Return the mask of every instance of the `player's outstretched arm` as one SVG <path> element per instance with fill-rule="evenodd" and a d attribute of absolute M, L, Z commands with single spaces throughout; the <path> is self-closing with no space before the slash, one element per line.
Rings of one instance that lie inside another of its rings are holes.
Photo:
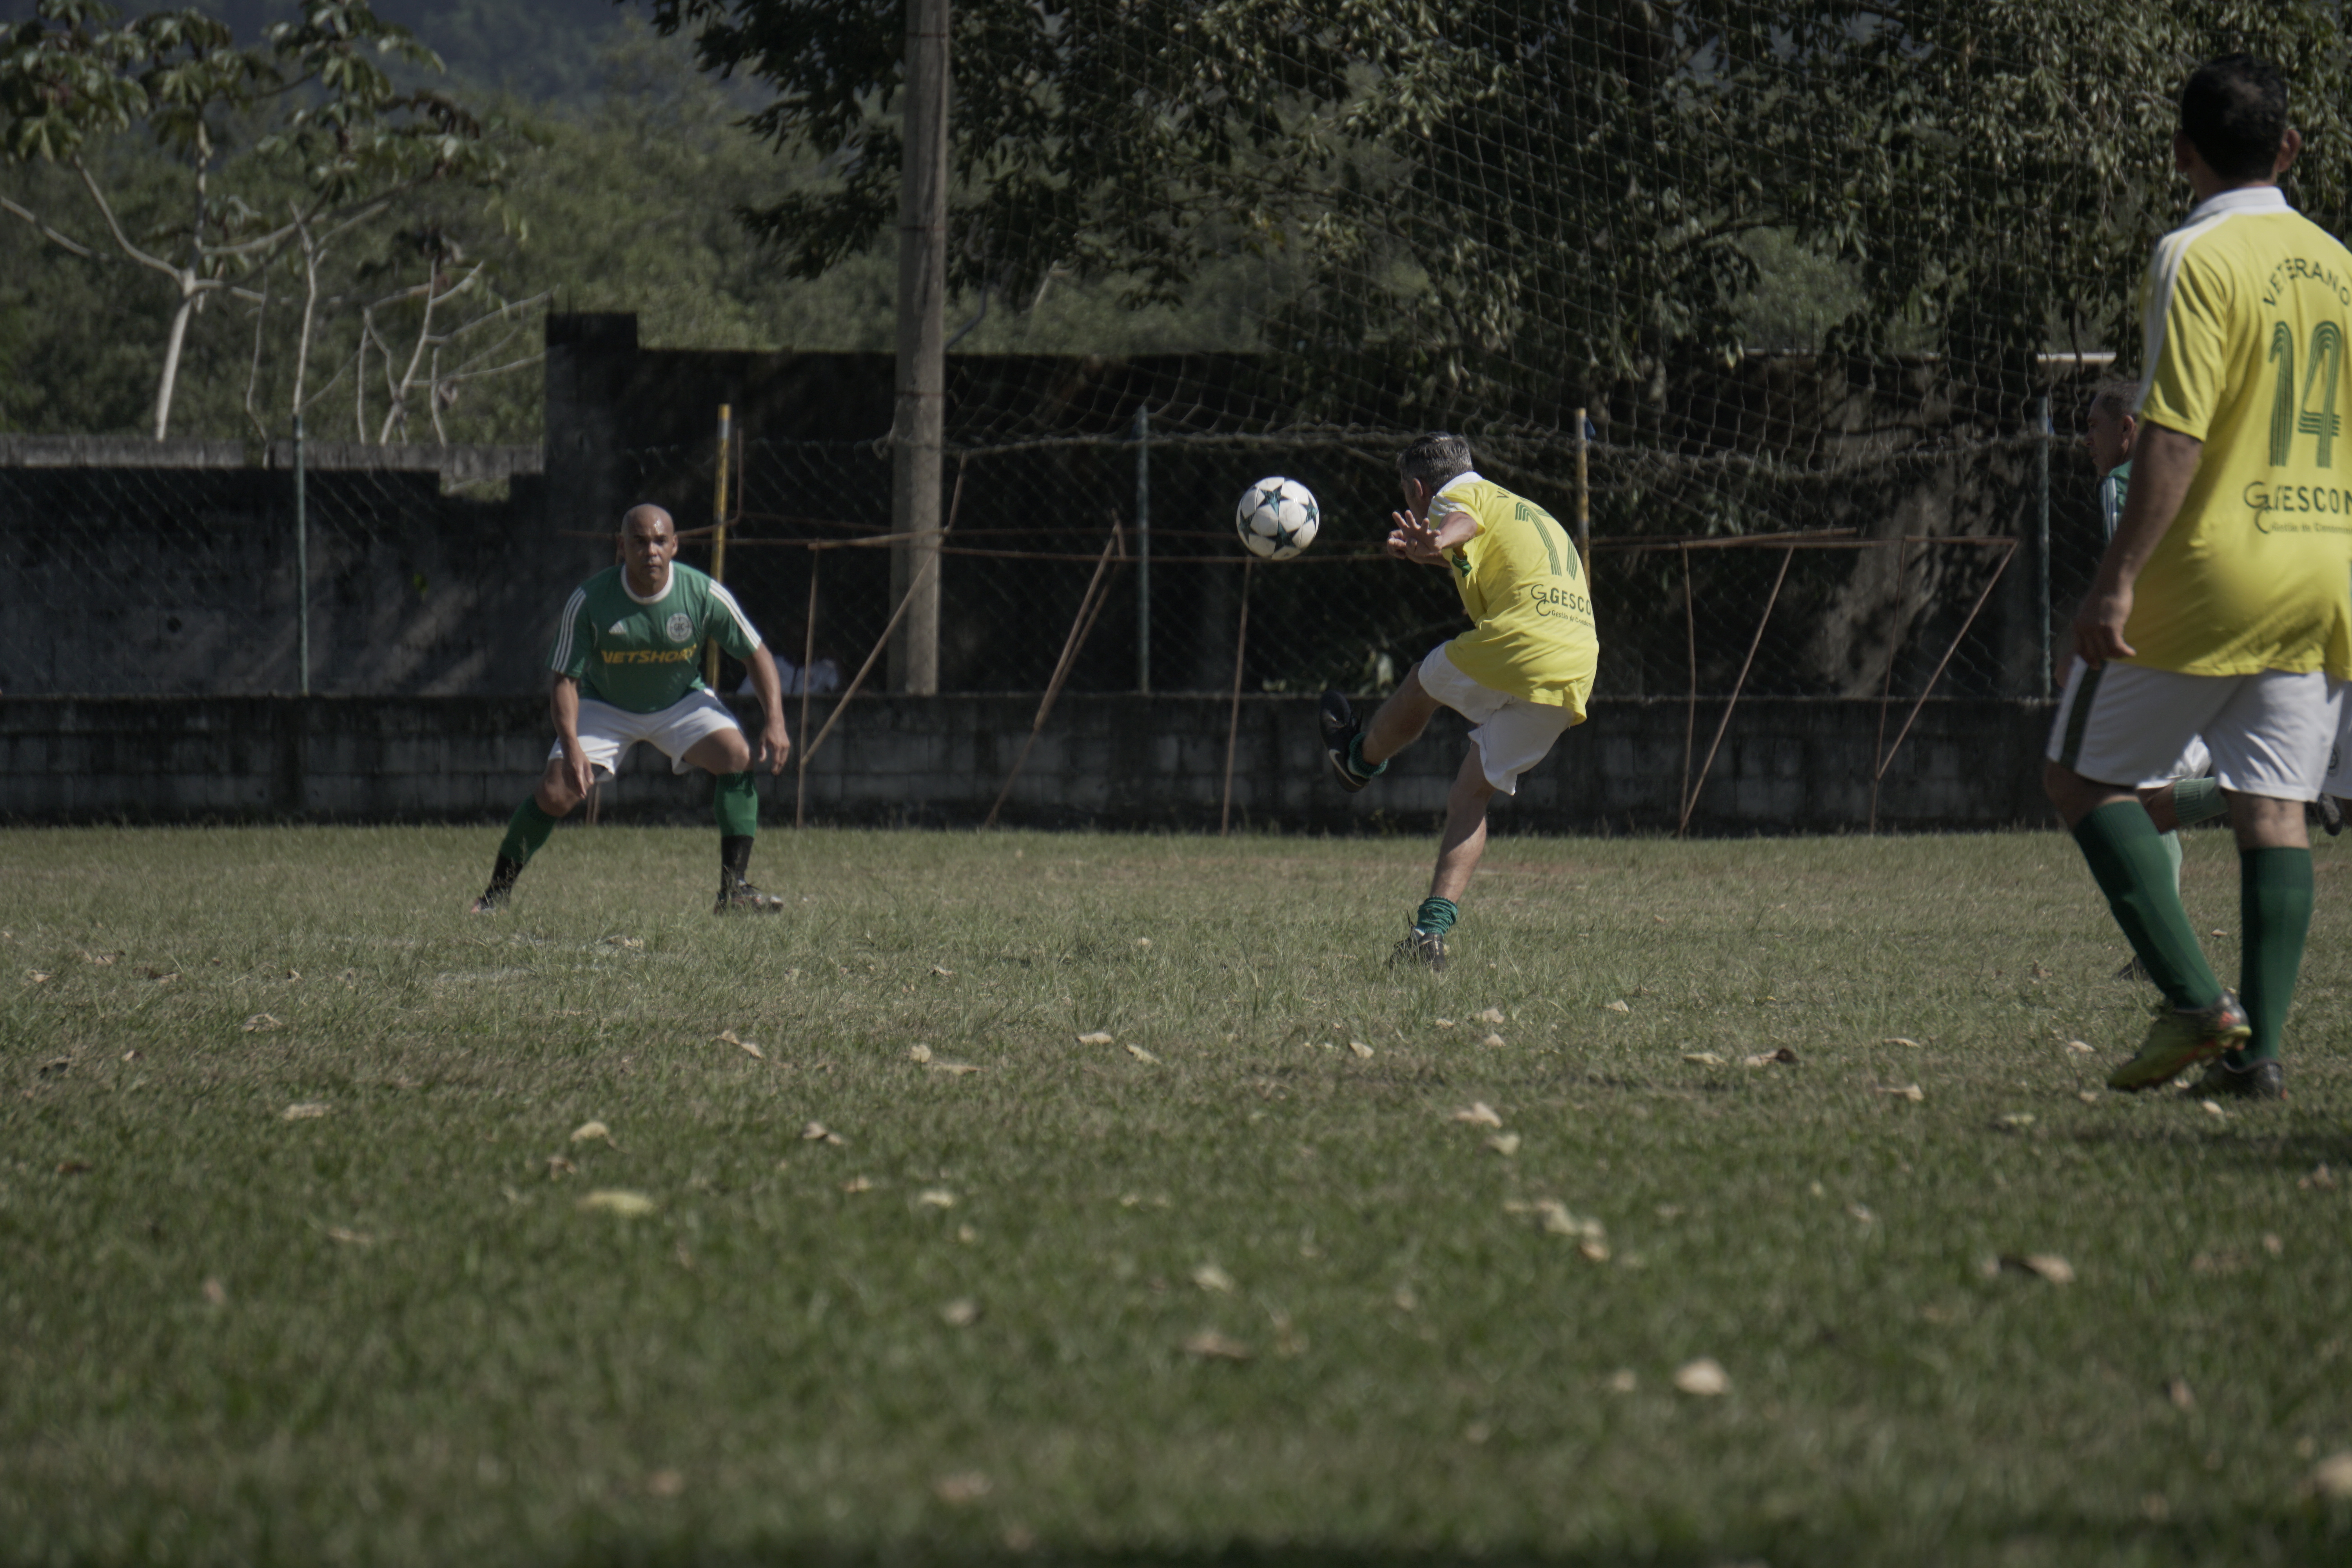
<path fill-rule="evenodd" d="M 781 679 L 771 653 L 763 644 L 753 648 L 746 663 L 754 689 L 763 707 L 763 719 L 758 755 L 767 763 L 772 774 L 780 773 L 791 753 L 792 745 L 782 710 Z"/>
<path fill-rule="evenodd" d="M 2202 441 L 2153 422 L 2144 425 L 2135 445 L 2132 481 L 2116 532 L 2103 555 L 2093 584 L 2074 621 L 2075 651 L 2086 663 L 2096 666 L 2110 658 L 2132 657 L 2135 652 L 2123 635 L 2134 605 L 2136 581 L 2179 512 L 2201 462 Z"/>
<path fill-rule="evenodd" d="M 576 797 L 586 797 L 593 784 L 593 770 L 578 735 L 579 706 L 579 684 L 575 678 L 559 673 L 553 677 L 551 694 L 551 711 L 563 752 L 565 774 Z"/>
<path fill-rule="evenodd" d="M 1459 549 L 1480 531 L 1477 520 L 1466 511 L 1453 511 L 1433 525 L 1401 512 L 1391 513 L 1394 526 L 1387 541 L 1387 552 L 1396 557 L 1429 565 L 1444 565 L 1448 552 Z"/>

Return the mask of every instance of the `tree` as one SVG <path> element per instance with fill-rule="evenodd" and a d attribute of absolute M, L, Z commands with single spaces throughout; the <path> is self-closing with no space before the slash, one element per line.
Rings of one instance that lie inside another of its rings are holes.
<path fill-rule="evenodd" d="M 398 90 L 378 56 L 437 68 L 437 59 L 404 29 L 377 18 L 366 0 L 303 0 L 301 20 L 272 26 L 264 44 L 238 49 L 226 24 L 195 9 L 144 15 L 122 25 L 103 0 L 41 0 L 35 17 L 6 33 L 0 58 L 0 158 L 67 166 L 105 237 L 87 240 L 65 231 L 63 211 L 42 212 L 1 196 L 0 208 L 72 253 L 89 258 L 103 249 L 168 282 L 174 293 L 150 426 L 157 440 L 167 435 L 190 320 L 215 295 L 268 304 L 256 277 L 293 251 L 305 257 L 305 323 L 299 352 L 305 366 L 319 300 L 319 262 L 323 254 L 421 189 L 444 181 L 494 182 L 502 163 L 478 120 L 440 92 Z M 184 175 L 180 214 L 134 234 L 90 158 L 93 142 L 137 127 Z"/>

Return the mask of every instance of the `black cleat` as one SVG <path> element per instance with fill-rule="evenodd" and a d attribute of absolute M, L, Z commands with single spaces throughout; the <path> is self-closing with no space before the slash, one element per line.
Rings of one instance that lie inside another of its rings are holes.
<path fill-rule="evenodd" d="M 2287 1097 L 2284 1088 L 2283 1064 L 2274 1058 L 2253 1062 L 2242 1068 L 2233 1068 L 2216 1059 L 2188 1090 L 2192 1097 L 2211 1099 L 2227 1098 L 2259 1100 L 2283 1100 Z"/>
<path fill-rule="evenodd" d="M 2338 837 L 2345 828 L 2345 818 L 2339 802 L 2334 797 L 2323 793 L 2316 801 L 2306 805 L 2306 820 L 2322 827 L 2329 837 Z"/>
<path fill-rule="evenodd" d="M 1326 689 L 1321 695 L 1318 710 L 1318 726 L 1327 758 L 1340 788 L 1353 794 L 1367 787 L 1380 770 L 1363 771 L 1353 761 L 1355 742 L 1362 729 L 1345 696 L 1336 689 Z"/>
<path fill-rule="evenodd" d="M 783 898 L 762 891 L 746 880 L 730 877 L 723 881 L 714 907 L 713 914 L 747 913 L 773 914 L 781 912 L 786 906 Z"/>
<path fill-rule="evenodd" d="M 1414 928 L 1392 948 L 1388 963 L 1392 969 L 1401 964 L 1427 968 L 1433 973 L 1443 973 L 1446 966 L 1447 953 L 1444 939 L 1439 934 L 1423 931 Z"/>
<path fill-rule="evenodd" d="M 521 864 L 501 854 L 495 859 L 492 878 L 485 890 L 470 906 L 469 912 L 475 915 L 495 914 L 502 910 L 511 895 L 515 882 L 522 868 Z"/>
<path fill-rule="evenodd" d="M 489 915 L 500 912 L 507 902 L 511 891 L 510 887 L 503 888 L 493 885 L 471 903 L 468 912 L 473 915 Z"/>

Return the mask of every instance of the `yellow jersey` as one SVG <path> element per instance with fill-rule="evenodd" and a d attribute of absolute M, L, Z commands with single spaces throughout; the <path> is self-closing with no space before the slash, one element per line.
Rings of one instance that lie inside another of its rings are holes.
<path fill-rule="evenodd" d="M 1443 486 L 1428 511 L 1433 528 L 1453 512 L 1467 512 L 1479 523 L 1479 532 L 1448 558 L 1465 607 L 1476 627 L 1446 644 L 1449 659 L 1465 674 L 1483 686 L 1542 703 L 1566 707 L 1581 722 L 1597 669 L 1598 640 L 1589 587 L 1572 541 L 1563 527 L 1540 507 L 1471 472 L 1458 476 Z"/>
<path fill-rule="evenodd" d="M 2352 331 L 2352 257 L 2336 239 L 2291 209 L 2274 186 L 2226 191 L 2196 206 L 2184 225 L 2158 243 L 2147 277 L 2144 302 L 2146 384 L 2138 416 L 2202 441 L 2200 463 L 2180 510 L 2139 576 L 2125 636 L 2140 665 L 2203 676 L 2323 670 L 2333 679 L 2352 679 L 2352 442 L 2346 441 L 2347 331 Z"/>

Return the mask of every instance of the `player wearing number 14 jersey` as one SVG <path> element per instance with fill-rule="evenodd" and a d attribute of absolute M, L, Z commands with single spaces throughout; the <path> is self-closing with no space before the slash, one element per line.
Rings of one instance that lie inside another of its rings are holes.
<path fill-rule="evenodd" d="M 2055 714 L 2044 780 L 2117 921 L 2167 999 L 2138 1053 L 2109 1077 L 2114 1089 L 2151 1089 L 2196 1063 L 2219 1058 L 2198 1085 L 2205 1092 L 2275 1099 L 2284 1092 L 2279 1047 L 2312 912 L 2314 882 L 2303 807 L 2320 795 L 2352 665 L 2352 448 L 2343 425 L 2352 407 L 2352 252 L 2289 207 L 2276 183 L 2302 145 L 2287 121 L 2285 86 L 2275 68 L 2241 54 L 2200 66 L 2183 89 L 2174 157 L 2198 197 L 2183 226 L 2158 243 L 2146 279 L 2144 392 L 2126 507 L 2074 627 L 2078 663 Z M 2183 910 L 2153 823 L 2133 793 L 2200 733 L 2210 748 L 2241 851 L 2242 983 L 2234 994 L 2215 978 Z"/>
<path fill-rule="evenodd" d="M 1476 474 L 1467 441 L 1443 432 L 1416 440 L 1399 458 L 1399 479 L 1407 511 L 1394 514 L 1387 551 L 1398 558 L 1448 570 L 1475 627 L 1433 649 L 1370 719 L 1360 724 L 1342 693 L 1325 691 L 1318 718 L 1328 762 L 1342 788 L 1360 791 L 1420 734 L 1440 706 L 1452 708 L 1471 721 L 1473 746 L 1452 786 L 1433 881 L 1391 959 L 1443 969 L 1457 907 L 1486 846 L 1486 810 L 1494 793 L 1515 794 L 1517 779 L 1542 761 L 1561 733 L 1583 721 L 1597 667 L 1598 641 L 1583 565 L 1564 529 L 1543 509 Z"/>

